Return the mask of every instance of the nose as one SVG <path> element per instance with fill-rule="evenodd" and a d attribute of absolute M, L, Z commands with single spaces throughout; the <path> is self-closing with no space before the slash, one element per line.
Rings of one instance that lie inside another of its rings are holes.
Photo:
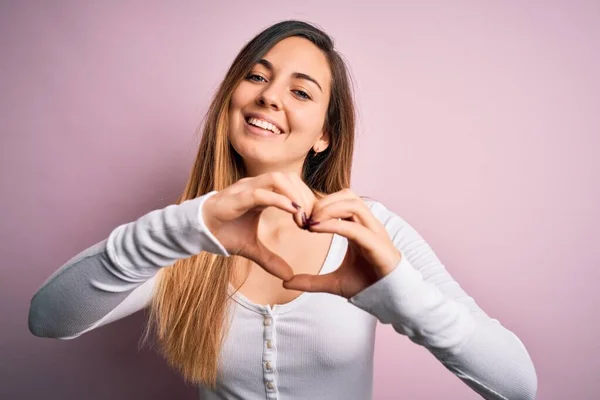
<path fill-rule="evenodd" d="M 277 90 L 274 86 L 269 86 L 264 89 L 257 97 L 257 102 L 260 106 L 270 108 L 277 111 L 281 110 L 282 106 L 281 97 Z"/>

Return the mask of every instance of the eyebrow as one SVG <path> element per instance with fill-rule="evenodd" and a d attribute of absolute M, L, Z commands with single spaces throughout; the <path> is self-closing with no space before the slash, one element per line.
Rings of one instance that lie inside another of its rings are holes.
<path fill-rule="evenodd" d="M 307 80 L 314 83 L 323 93 L 323 90 L 321 86 L 316 79 L 307 74 L 298 72 L 294 72 L 292 75 L 294 78 Z M 274 69 L 272 63 L 265 59 L 261 59 L 256 63 L 262 65 L 270 71 L 272 72 Z"/>

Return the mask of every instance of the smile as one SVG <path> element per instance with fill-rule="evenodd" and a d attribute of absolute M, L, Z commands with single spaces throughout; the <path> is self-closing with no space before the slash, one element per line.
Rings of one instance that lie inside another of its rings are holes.
<path fill-rule="evenodd" d="M 252 116 L 245 118 L 245 126 L 249 132 L 255 135 L 266 137 L 274 137 L 279 136 L 284 134 L 281 129 L 269 122 L 260 118 Z"/>
<path fill-rule="evenodd" d="M 261 119 L 259 118 L 251 117 L 247 119 L 247 123 L 254 126 L 270 131 L 276 134 L 277 135 L 281 134 L 281 130 L 278 128 L 273 124 L 267 121 Z"/>

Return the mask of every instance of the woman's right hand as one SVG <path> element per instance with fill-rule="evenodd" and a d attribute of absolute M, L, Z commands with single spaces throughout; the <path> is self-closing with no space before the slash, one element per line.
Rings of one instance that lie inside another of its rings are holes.
<path fill-rule="evenodd" d="M 239 255 L 251 260 L 273 275 L 285 281 L 291 279 L 294 274 L 292 268 L 279 256 L 268 249 L 258 238 L 258 227 L 260 216 L 263 210 L 270 206 L 276 207 L 291 214 L 299 227 L 304 227 L 303 214 L 310 215 L 314 203 L 316 199 L 314 194 L 297 174 L 278 172 L 274 172 L 241 179 L 208 199 L 203 206 L 203 216 L 206 226 L 231 255 Z M 297 209 L 293 203 L 299 206 Z"/>

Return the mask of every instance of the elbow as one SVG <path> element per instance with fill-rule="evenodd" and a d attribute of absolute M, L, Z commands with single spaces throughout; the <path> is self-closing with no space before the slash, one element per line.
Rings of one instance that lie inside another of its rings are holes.
<path fill-rule="evenodd" d="M 46 338 L 63 340 L 67 340 L 74 339 L 80 335 L 67 336 L 66 334 L 59 332 L 57 328 L 51 324 L 49 324 L 37 318 L 30 312 L 28 322 L 28 328 L 31 334 L 37 337 L 42 338 Z"/>
<path fill-rule="evenodd" d="M 522 372 L 519 377 L 515 383 L 515 388 L 518 393 L 514 393 L 514 397 L 510 397 L 510 399 L 535 400 L 536 398 L 538 387 L 538 382 L 537 375 L 534 368 L 533 364 L 530 364 L 528 369 Z"/>
<path fill-rule="evenodd" d="M 52 332 L 52 328 L 47 322 L 50 318 L 47 317 L 47 313 L 40 302 L 37 296 L 34 296 L 31 302 L 28 315 L 28 329 L 34 336 L 42 338 L 53 338 Z"/>
<path fill-rule="evenodd" d="M 28 325 L 28 326 L 30 333 L 37 337 L 44 338 L 56 338 L 49 334 L 48 335 L 48 330 L 46 329 L 41 325 L 30 319 Z"/>
<path fill-rule="evenodd" d="M 30 308 L 28 323 L 28 328 L 30 333 L 37 337 L 44 338 L 48 338 L 53 337 L 48 334 L 48 330 L 35 315 Z"/>
<path fill-rule="evenodd" d="M 505 375 L 505 383 L 501 386 L 504 386 L 503 395 L 498 398 L 505 400 L 535 400 L 537 395 L 538 387 L 538 380 L 536 371 L 532 361 L 528 356 L 523 358 L 518 365 L 513 365 L 513 371 Z M 495 400 L 499 397 L 491 397 Z"/>
<path fill-rule="evenodd" d="M 521 342 L 522 351 L 523 350 L 521 362 L 516 365 L 515 371 L 512 379 L 513 381 L 511 385 L 513 388 L 512 397 L 508 397 L 509 399 L 526 400 L 535 400 L 538 389 L 538 380 L 536 370 L 532 360 L 529 354 Z"/>
<path fill-rule="evenodd" d="M 43 302 L 38 296 L 34 296 L 31 302 L 28 315 L 28 328 L 31 334 L 37 337 L 43 338 L 62 339 L 70 339 L 76 336 L 68 336 L 65 332 L 61 332 L 60 326 L 57 324 L 58 320 L 57 316 L 50 313 L 48 309 L 43 306 Z"/>
<path fill-rule="evenodd" d="M 534 376 L 523 377 L 522 379 L 515 380 L 512 384 L 512 389 L 504 396 L 500 399 L 513 400 L 535 400 L 537 395 L 537 378 L 534 374 Z M 498 398 L 493 397 L 494 400 Z"/>
<path fill-rule="evenodd" d="M 529 362 L 523 362 L 518 370 L 509 375 L 510 377 L 510 381 L 506 382 L 506 389 L 500 399 L 509 400 L 535 400 L 537 395 L 538 387 L 538 378 L 533 364 L 530 359 Z M 497 399 L 497 397 L 492 397 L 493 399 Z"/>
<path fill-rule="evenodd" d="M 485 384 L 463 376 L 461 377 L 466 384 L 483 398 L 487 400 L 535 400 L 537 393 L 537 375 L 529 375 L 511 374 L 509 380 L 505 380 L 497 385 Z"/>
<path fill-rule="evenodd" d="M 41 315 L 43 315 L 43 312 L 37 299 L 37 292 L 31 300 L 29 309 L 28 318 L 28 329 L 34 336 L 39 337 L 47 337 L 43 335 L 45 330 L 41 320 Z"/>
<path fill-rule="evenodd" d="M 486 367 L 480 369 L 472 365 L 471 374 L 464 372 L 460 369 L 454 369 L 455 373 L 470 387 L 487 400 L 535 400 L 538 389 L 538 380 L 535 367 L 529 354 L 521 342 L 515 340 L 516 336 L 511 333 L 508 341 L 509 345 L 500 346 L 503 350 L 498 352 L 485 362 Z M 473 352 L 469 356 L 477 360 L 477 354 Z"/>

